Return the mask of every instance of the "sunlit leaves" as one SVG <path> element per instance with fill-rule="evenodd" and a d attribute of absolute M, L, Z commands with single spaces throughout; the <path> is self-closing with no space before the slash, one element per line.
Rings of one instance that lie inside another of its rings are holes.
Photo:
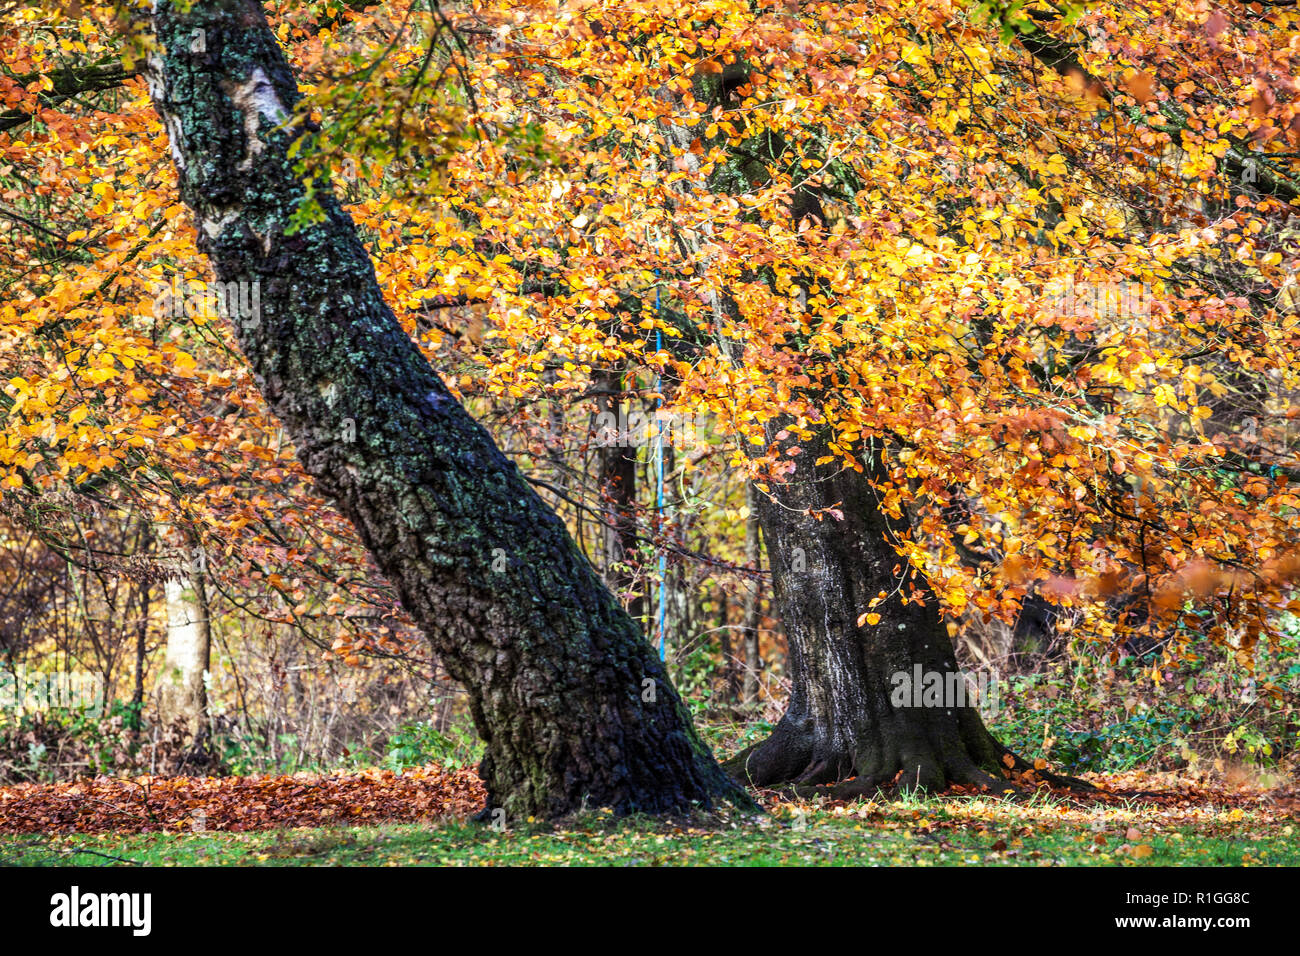
<path fill-rule="evenodd" d="M 627 364 L 645 394 L 658 378 L 667 413 L 709 420 L 733 467 L 778 481 L 793 459 L 769 447 L 768 425 L 784 413 L 802 440 L 823 431 L 829 453 L 819 466 L 861 469 L 866 442 L 886 447 L 891 479 L 879 492 L 886 513 L 912 519 L 914 535 L 897 546 L 931 577 L 948 613 L 1015 616 L 1020 598 L 1035 587 L 1078 609 L 1094 636 L 1123 637 L 1105 602 L 1121 594 L 1150 605 L 1145 627 L 1178 629 L 1186 602 L 1145 597 L 1185 593 L 1221 637 L 1256 612 L 1271 621 L 1292 585 L 1280 558 L 1297 548 L 1291 401 L 1297 382 L 1296 229 L 1287 198 L 1300 146 L 1293 61 L 1297 14 L 1281 6 L 1247 15 L 1187 2 L 1089 5 L 1060 16 L 1036 5 L 882 4 L 486 3 L 450 7 L 286 5 L 272 19 L 307 93 L 301 114 L 320 121 L 297 154 L 316 186 L 337 189 L 361 228 L 397 316 L 460 391 L 505 408 L 588 392 L 595 371 Z M 126 79 L 88 108 L 48 97 L 67 66 L 112 63 L 118 48 L 107 18 L 15 13 L 0 83 L 4 106 L 35 118 L 0 135 L 3 203 L 43 229 L 23 229 L 8 263 L 0 332 L 9 355 L 0 480 L 22 495 L 103 474 L 135 479 L 169 473 L 213 529 L 252 519 L 230 479 L 293 484 L 294 465 L 255 396 L 223 321 L 206 313 L 145 322 L 154 283 L 179 275 L 199 284 L 192 238 L 175 204 L 164 139 L 137 81 Z M 1208 587 L 1187 583 L 1201 561 L 1219 569 Z"/>

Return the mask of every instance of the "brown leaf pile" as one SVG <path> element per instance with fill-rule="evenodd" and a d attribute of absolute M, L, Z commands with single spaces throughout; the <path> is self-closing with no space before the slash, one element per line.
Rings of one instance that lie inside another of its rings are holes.
<path fill-rule="evenodd" d="M 1197 775 L 1174 772 L 1133 772 L 1083 775 L 1098 790 L 1078 795 L 1080 803 L 1087 804 L 1121 805 L 1135 800 L 1143 806 L 1168 809 L 1209 808 L 1255 810 L 1290 819 L 1300 819 L 1300 782 L 1292 776 L 1280 774 L 1263 774 L 1243 768 L 1229 768 L 1229 772 Z"/>
<path fill-rule="evenodd" d="M 448 771 L 433 766 L 397 772 L 373 769 L 343 775 L 297 774 L 289 776 L 260 775 L 222 778 L 173 777 L 99 778 L 64 784 L 22 784 L 0 788 L 0 833 L 67 833 L 148 832 L 188 830 L 239 831 L 335 825 L 417 822 L 442 817 L 467 817 L 482 809 L 487 794 L 473 770 Z"/>

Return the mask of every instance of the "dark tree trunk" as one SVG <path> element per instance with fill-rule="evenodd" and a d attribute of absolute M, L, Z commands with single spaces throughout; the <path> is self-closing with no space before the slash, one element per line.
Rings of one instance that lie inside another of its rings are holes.
<path fill-rule="evenodd" d="M 664 547 L 667 552 L 664 571 L 664 590 L 665 612 L 663 616 L 663 639 L 665 650 L 679 666 L 679 676 L 686 665 L 686 656 L 680 653 L 689 646 L 695 625 L 694 616 L 695 606 L 691 600 L 694 593 L 687 567 L 677 550 L 678 546 L 685 546 L 688 539 L 691 516 L 683 511 L 674 512 L 672 502 L 677 494 L 676 451 L 670 439 L 665 436 L 662 445 L 665 505 L 659 530 Z"/>
<path fill-rule="evenodd" d="M 151 585 L 147 582 L 141 582 L 139 596 L 141 618 L 137 626 L 134 668 L 134 681 L 130 709 L 130 730 L 133 738 L 138 737 L 143 723 L 144 680 L 146 664 L 146 647 L 149 615 L 151 606 L 149 590 Z"/>
<path fill-rule="evenodd" d="M 743 642 L 745 650 L 742 701 L 746 704 L 756 704 L 758 700 L 762 663 L 758 630 L 760 621 L 763 584 L 761 576 L 756 574 L 748 584 L 743 605 Z M 746 485 L 746 503 L 749 510 L 746 520 L 746 535 L 745 554 L 747 566 L 756 572 L 762 572 L 762 555 L 759 518 L 759 496 L 751 483 Z"/>
<path fill-rule="evenodd" d="M 720 655 L 722 663 L 721 673 L 723 689 L 722 698 L 725 705 L 732 707 L 739 703 L 741 670 L 737 663 L 729 616 L 729 605 L 725 589 L 720 585 L 716 588 L 717 620 Z"/>
<path fill-rule="evenodd" d="M 1005 759 L 1019 770 L 1029 768 L 990 735 L 974 706 L 906 707 L 894 705 L 894 675 L 933 674 L 947 684 L 958 671 L 952 647 L 927 581 L 896 553 L 888 540 L 907 530 L 905 522 L 892 520 L 882 512 L 870 480 L 885 476 L 880 450 L 863 449 L 864 474 L 814 465 L 818 458 L 830 455 L 824 439 L 803 442 L 794 472 L 759 503 L 758 513 L 774 584 L 774 605 L 783 621 L 788 638 L 788 676 L 793 686 L 785 715 L 767 740 L 738 754 L 725 765 L 738 778 L 757 785 L 794 784 L 816 786 L 854 779 L 838 789 L 842 795 L 871 792 L 887 784 L 935 789 L 951 782 L 1007 789 L 999 771 Z M 699 102 L 724 101 L 747 80 L 749 67 L 736 61 L 719 74 L 698 72 L 695 97 Z M 815 188 L 804 185 L 792 198 L 793 222 L 828 222 Z M 686 153 L 695 138 L 709 135 L 698 127 L 667 126 L 668 135 Z M 855 623 L 883 587 L 889 597 L 871 611 L 881 617 L 877 624 Z M 767 180 L 762 161 L 752 156 L 737 164 L 753 180 Z M 719 337 L 719 349 L 735 363 L 743 361 L 743 343 Z M 740 309 L 733 297 L 719 296 L 716 311 L 739 316 Z M 773 162 L 786 148 L 778 137 L 767 137 Z M 771 422 L 767 432 L 768 447 L 777 446 L 781 425 Z M 808 513 L 831 508 L 842 510 L 843 520 Z M 717 188 L 727 188 L 722 172 L 715 172 Z M 915 590 L 925 603 L 909 600 Z"/>
<path fill-rule="evenodd" d="M 294 440 L 303 467 L 352 522 L 449 673 L 468 688 L 472 714 L 487 751 L 479 771 L 488 789 L 488 805 L 512 816 L 561 816 L 586 806 L 661 813 L 749 799 L 715 764 L 660 662 L 554 514 L 450 393 L 385 305 L 368 256 L 350 220 L 326 188 L 319 195 L 323 219 L 290 235 L 285 230 L 305 191 L 286 153 L 299 131 L 285 125 L 300 97 L 293 77 L 256 1 L 197 0 L 187 10 L 164 0 L 150 14 L 159 46 L 146 61 L 150 91 L 169 138 L 183 198 L 196 215 L 198 240 L 220 283 L 248 283 L 259 292 L 260 309 L 232 320 L 263 395 Z"/>
<path fill-rule="evenodd" d="M 841 790 L 863 794 L 892 784 L 905 788 L 937 789 L 951 783 L 1007 788 L 998 771 L 1006 751 L 986 730 L 972 699 L 959 706 L 949 697 L 941 706 L 914 706 L 910 695 L 897 707 L 895 674 L 913 678 L 917 664 L 925 674 L 957 675 L 955 657 L 933 593 L 922 575 L 914 574 L 889 542 L 907 527 L 883 513 L 870 480 L 885 476 L 880 450 L 863 449 L 864 474 L 840 468 L 838 460 L 818 468 L 814 460 L 830 453 L 819 440 L 804 441 L 790 480 L 759 496 L 759 514 L 774 582 L 775 599 L 790 643 L 787 671 L 792 686 L 787 711 L 768 739 L 734 757 L 728 770 L 756 785 L 845 783 Z M 881 620 L 858 627 L 857 621 L 881 590 L 892 593 L 872 610 Z M 823 513 L 820 521 L 808 511 L 833 508 L 843 512 L 843 521 Z"/>
<path fill-rule="evenodd" d="M 607 583 L 627 604 L 628 613 L 635 621 L 644 622 L 644 607 L 630 564 L 637 551 L 637 436 L 628 433 L 628 414 L 624 409 L 621 370 L 602 370 L 594 378 L 597 391 L 597 418 L 595 431 L 598 461 L 598 480 L 603 528 L 603 564 Z"/>
<path fill-rule="evenodd" d="M 140 580 L 138 593 L 140 618 L 137 626 L 136 635 L 133 690 L 130 709 L 130 730 L 132 738 L 138 738 L 143 723 L 144 691 L 144 683 L 146 664 L 146 648 L 151 607 L 150 592 L 151 585 L 148 579 Z M 141 554 L 148 554 L 152 547 L 153 537 L 151 523 L 147 520 L 142 520 L 137 552 Z"/>

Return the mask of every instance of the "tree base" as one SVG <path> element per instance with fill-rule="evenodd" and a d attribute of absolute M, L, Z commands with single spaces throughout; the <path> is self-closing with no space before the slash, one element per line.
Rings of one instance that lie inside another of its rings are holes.
<path fill-rule="evenodd" d="M 894 726 L 870 734 L 832 735 L 786 716 L 767 739 L 737 754 L 722 765 L 737 780 L 752 787 L 781 790 L 801 798 L 821 795 L 839 801 L 881 795 L 888 797 L 921 791 L 935 793 L 953 786 L 972 787 L 1007 796 L 1022 794 L 1040 784 L 1081 791 L 1095 789 L 1085 781 L 1038 768 L 996 741 L 974 713 L 961 711 L 952 719 L 893 720 Z"/>

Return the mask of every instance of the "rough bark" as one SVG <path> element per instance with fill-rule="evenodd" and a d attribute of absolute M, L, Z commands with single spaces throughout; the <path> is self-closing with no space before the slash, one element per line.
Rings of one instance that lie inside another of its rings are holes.
<path fill-rule="evenodd" d="M 636 591 L 636 578 L 629 565 L 637 550 L 637 437 L 629 433 L 627 423 L 630 416 L 623 408 L 622 373 L 618 370 L 601 370 L 594 377 L 597 394 L 597 412 L 596 433 L 598 463 L 597 478 L 601 503 L 603 564 L 608 585 L 618 595 L 627 599 L 628 614 L 640 623 L 644 620 L 644 606 L 641 594 Z"/>
<path fill-rule="evenodd" d="M 149 584 L 141 584 L 140 602 L 141 606 L 141 619 L 137 626 L 134 667 L 134 678 L 130 712 L 130 730 L 133 737 L 137 738 L 142 727 L 142 718 L 144 699 L 144 677 L 147 664 L 146 653 L 146 644 L 148 628 L 148 619 L 150 607 Z"/>
<path fill-rule="evenodd" d="M 759 496 L 759 514 L 774 582 L 774 600 L 787 632 L 791 694 L 787 710 L 770 737 L 728 761 L 728 770 L 755 785 L 820 785 L 841 782 L 842 793 L 867 793 L 883 787 L 938 789 L 952 783 L 1007 789 L 999 770 L 1008 751 L 988 733 L 972 700 L 960 706 L 950 699 L 937 706 L 896 706 L 894 676 L 922 671 L 947 676 L 958 671 L 950 640 L 926 580 L 899 556 L 890 542 L 906 530 L 905 523 L 883 513 L 871 483 L 885 476 L 880 449 L 863 449 L 864 473 L 841 469 L 837 461 L 817 467 L 814 460 L 830 453 L 820 440 L 804 441 L 790 480 Z M 873 609 L 880 621 L 859 626 L 856 621 L 882 589 L 892 593 Z M 843 521 L 823 512 L 820 521 L 809 512 L 833 508 L 843 512 Z"/>
<path fill-rule="evenodd" d="M 133 690 L 130 708 L 130 730 L 133 737 L 138 737 L 141 728 L 144 702 L 144 683 L 147 664 L 146 648 L 151 608 L 150 583 L 146 578 L 140 582 L 138 595 L 140 616 L 137 623 L 134 656 L 134 675 Z M 151 549 L 153 538 L 150 522 L 146 520 L 141 522 L 141 530 L 138 547 L 140 552 L 146 553 Z"/>
<path fill-rule="evenodd" d="M 731 773 L 754 785 L 794 784 L 803 788 L 843 782 L 836 790 L 845 797 L 886 787 L 939 789 L 949 782 L 1008 789 L 1000 771 L 1006 758 L 1019 770 L 1027 765 L 990 736 L 974 706 L 900 707 L 893 704 L 894 674 L 914 674 L 916 667 L 947 682 L 958 670 L 952 646 L 926 579 L 899 556 L 889 542 L 907 530 L 904 522 L 884 515 L 870 483 L 886 476 L 880 448 L 862 449 L 863 473 L 838 468 L 824 438 L 801 442 L 793 473 L 769 495 L 759 495 L 758 519 L 771 566 L 774 605 L 786 628 L 791 695 L 785 713 L 770 737 L 725 763 Z M 714 75 L 701 73 L 695 98 L 705 103 L 726 100 L 730 83 L 745 84 L 749 68 L 738 62 L 727 67 L 716 89 Z M 793 222 L 827 220 L 815 188 L 803 187 L 791 198 Z M 873 610 L 880 622 L 859 627 L 856 621 L 883 588 L 890 596 Z M 734 362 L 744 361 L 741 344 L 721 339 L 720 350 Z M 679 143 L 699 134 L 698 130 L 672 126 L 668 133 Z M 768 447 L 782 445 L 775 437 L 788 422 L 771 422 L 767 431 Z M 739 313 L 738 305 L 728 297 L 717 302 L 714 311 Z M 774 160 L 784 146 L 769 135 Z M 844 514 L 843 520 L 834 520 L 825 511 L 834 507 Z M 814 462 L 823 456 L 834 460 L 820 468 Z M 752 174 L 765 176 L 759 163 Z M 715 188 L 727 188 L 719 177 Z"/>
<path fill-rule="evenodd" d="M 162 1 L 150 14 L 158 48 L 147 58 L 146 73 L 155 105 L 167 130 L 184 200 L 196 213 L 199 243 L 219 281 L 257 283 L 261 316 L 235 322 L 237 335 L 268 404 L 292 437 L 306 472 L 352 522 L 449 673 L 468 688 L 472 715 L 487 749 L 480 771 L 488 791 L 488 806 L 513 816 L 559 816 L 588 807 L 662 813 L 749 799 L 715 764 L 655 654 L 573 542 L 565 527 L 455 399 L 403 331 L 381 296 L 371 263 L 350 219 L 326 189 L 319 197 L 324 219 L 289 235 L 285 229 L 305 190 L 286 152 L 301 128 L 288 124 L 300 94 L 257 2 L 222 0 L 181 7 Z"/>
<path fill-rule="evenodd" d="M 717 622 L 716 627 L 719 638 L 719 647 L 721 660 L 722 694 L 722 703 L 733 708 L 740 703 L 741 681 L 741 666 L 736 656 L 729 611 L 729 604 L 725 590 L 720 584 L 715 590 L 715 601 L 717 612 Z"/>
<path fill-rule="evenodd" d="M 762 666 L 758 629 L 761 616 L 762 578 L 757 575 L 748 583 L 743 604 L 743 628 L 744 664 L 743 688 L 741 699 L 744 704 L 757 704 Z M 759 496 L 751 483 L 746 485 L 746 504 L 749 510 L 746 520 L 745 555 L 746 565 L 757 573 L 762 570 L 762 555 L 759 518 Z"/>

